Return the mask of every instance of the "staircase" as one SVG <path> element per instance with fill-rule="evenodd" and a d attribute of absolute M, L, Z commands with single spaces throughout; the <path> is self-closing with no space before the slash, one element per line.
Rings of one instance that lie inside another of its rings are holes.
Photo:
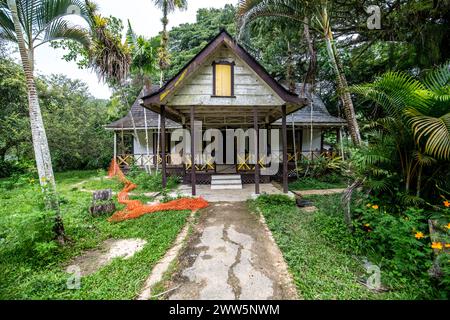
<path fill-rule="evenodd" d="M 211 181 L 211 190 L 221 190 L 238 189 L 242 189 L 242 183 L 241 176 L 239 175 L 213 175 Z"/>

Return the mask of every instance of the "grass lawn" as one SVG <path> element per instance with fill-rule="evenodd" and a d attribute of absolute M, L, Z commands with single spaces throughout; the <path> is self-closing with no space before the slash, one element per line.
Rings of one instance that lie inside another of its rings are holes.
<path fill-rule="evenodd" d="M 0 182 L 3 186 L 0 195 L 0 299 L 133 299 L 141 289 L 154 264 L 161 258 L 170 246 L 185 223 L 188 216 L 188 211 L 164 212 L 149 214 L 137 219 L 116 223 L 109 223 L 106 216 L 92 218 L 88 212 L 92 194 L 80 191 L 80 186 L 73 186 L 87 179 L 82 185 L 84 189 L 96 189 L 111 188 L 116 191 L 121 189 L 119 182 L 114 180 L 99 179 L 104 173 L 93 171 L 72 171 L 56 175 L 66 233 L 70 238 L 70 242 L 62 247 L 51 241 L 51 225 L 52 219 L 43 209 L 38 184 L 26 182 L 13 188 L 4 186 L 10 181 L 4 179 Z M 72 258 L 80 254 L 85 250 L 99 247 L 103 240 L 112 239 L 140 238 L 148 241 L 143 249 L 127 260 L 116 259 L 96 272 L 81 279 L 81 290 L 68 290 L 65 286 L 70 275 L 63 271 Z M 142 195 L 136 196 L 143 200 Z"/>
<path fill-rule="evenodd" d="M 421 284 L 412 282 L 408 285 L 398 286 L 388 292 L 378 293 L 369 290 L 356 281 L 361 277 L 368 277 L 362 265 L 354 255 L 352 248 L 352 237 L 348 235 L 342 218 L 333 214 L 336 210 L 339 202 L 338 195 L 314 197 L 315 204 L 320 210 L 315 213 L 306 213 L 297 208 L 293 202 L 288 203 L 275 197 L 261 197 L 249 203 L 251 207 L 258 206 L 263 214 L 272 233 L 285 258 L 293 277 L 300 296 L 306 299 L 414 299 L 427 297 L 425 293 L 421 290 Z M 383 283 L 383 268 L 381 278 Z"/>

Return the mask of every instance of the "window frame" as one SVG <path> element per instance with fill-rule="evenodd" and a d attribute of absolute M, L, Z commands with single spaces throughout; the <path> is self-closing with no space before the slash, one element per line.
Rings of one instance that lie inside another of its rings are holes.
<path fill-rule="evenodd" d="M 215 61 L 212 63 L 213 71 L 213 84 L 212 93 L 211 97 L 216 98 L 236 98 L 234 88 L 234 83 L 235 85 L 234 78 L 235 74 L 234 70 L 235 66 L 235 62 L 233 60 L 232 62 L 228 61 L 220 60 L 222 61 Z M 229 96 L 221 96 L 216 94 L 216 66 L 218 65 L 227 65 L 231 66 L 231 95 Z"/>

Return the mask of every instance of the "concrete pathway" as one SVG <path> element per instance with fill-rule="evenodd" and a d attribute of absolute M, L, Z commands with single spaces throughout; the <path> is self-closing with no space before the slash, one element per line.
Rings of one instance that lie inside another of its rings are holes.
<path fill-rule="evenodd" d="M 296 290 L 279 249 L 274 242 L 269 231 L 258 215 L 249 212 L 245 202 L 219 202 L 213 203 L 204 210 L 195 231 L 183 252 L 179 255 L 179 268 L 169 284 L 169 289 L 176 288 L 169 293 L 168 299 L 201 299 L 205 300 L 226 299 L 250 299 L 254 300 L 275 299 L 297 299 Z"/>
<path fill-rule="evenodd" d="M 336 188 L 334 189 L 325 189 L 309 190 L 305 190 L 293 191 L 293 193 L 301 196 L 314 195 L 328 195 L 333 194 L 342 193 L 347 189 L 341 188 Z"/>
<path fill-rule="evenodd" d="M 202 197 L 209 202 L 221 202 L 225 201 L 230 202 L 242 202 L 252 198 L 255 192 L 255 184 L 244 184 L 243 189 L 233 190 L 211 190 L 211 185 L 197 185 L 196 187 L 197 195 Z M 263 184 L 260 184 L 260 193 L 263 194 L 263 193 L 272 195 L 277 194 L 282 195 L 284 193 L 272 183 L 267 183 Z M 178 187 L 179 188 L 170 194 L 175 197 L 177 194 L 190 197 L 191 195 L 191 185 L 183 185 L 183 184 Z M 295 196 L 292 193 L 288 193 L 288 196 L 293 197 Z"/>

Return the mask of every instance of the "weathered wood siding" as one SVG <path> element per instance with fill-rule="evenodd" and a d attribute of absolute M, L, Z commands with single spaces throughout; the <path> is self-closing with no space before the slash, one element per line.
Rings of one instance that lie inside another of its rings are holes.
<path fill-rule="evenodd" d="M 168 105 L 178 106 L 185 105 L 240 106 L 279 106 L 284 103 L 273 90 L 250 68 L 227 48 L 223 45 L 218 51 L 205 62 L 194 75 L 187 79 L 185 84 L 168 101 Z M 235 62 L 234 73 L 234 93 L 235 97 L 231 98 L 217 97 L 212 97 L 213 93 L 213 68 L 212 63 L 215 61 L 224 61 Z"/>

